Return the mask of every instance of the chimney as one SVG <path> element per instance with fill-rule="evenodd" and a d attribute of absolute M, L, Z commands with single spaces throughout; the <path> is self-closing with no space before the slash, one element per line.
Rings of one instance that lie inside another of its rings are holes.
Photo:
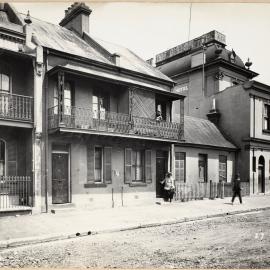
<path fill-rule="evenodd" d="M 66 11 L 65 9 L 65 17 L 60 21 L 59 25 L 68 29 L 75 32 L 81 36 L 82 36 L 84 32 L 89 33 L 89 15 L 90 15 L 92 11 L 85 3 L 80 2 L 76 2 L 70 6 Z"/>
<path fill-rule="evenodd" d="M 207 115 L 208 119 L 217 126 L 218 126 L 219 120 L 221 115 L 216 107 L 216 102 L 215 98 L 213 98 L 212 103 L 212 107 L 211 109 Z"/>

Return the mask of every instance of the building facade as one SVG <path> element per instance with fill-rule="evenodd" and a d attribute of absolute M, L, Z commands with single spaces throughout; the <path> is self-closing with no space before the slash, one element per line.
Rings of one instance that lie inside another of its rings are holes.
<path fill-rule="evenodd" d="M 9 4 L 0 4 L 0 134 L 0 210 L 5 212 L 21 210 L 36 212 L 46 212 L 61 207 L 96 208 L 138 205 L 155 202 L 163 194 L 160 182 L 168 171 L 172 171 L 177 183 L 203 183 L 225 181 L 230 182 L 234 173 L 236 147 L 222 136 L 219 130 L 210 121 L 196 118 L 184 118 L 184 100 L 185 96 L 174 91 L 174 81 L 127 49 L 123 47 L 91 37 L 89 33 L 89 20 L 92 10 L 83 3 L 74 3 L 66 12 L 60 26 L 45 22 L 19 13 Z"/>
<path fill-rule="evenodd" d="M 251 194 L 269 192 L 269 159 L 268 148 L 270 143 L 268 133 L 268 118 L 269 86 L 251 80 L 259 74 L 249 69 L 252 63 L 248 60 L 245 64 L 234 50 L 229 51 L 226 47 L 226 39 L 224 35 L 216 31 L 212 31 L 195 39 L 171 49 L 156 56 L 156 64 L 157 68 L 177 82 L 174 91 L 185 95 L 185 114 L 211 120 L 218 128 L 224 136 L 239 148 L 236 161 L 236 172 L 240 173 L 242 181 L 249 184 L 249 189 Z"/>

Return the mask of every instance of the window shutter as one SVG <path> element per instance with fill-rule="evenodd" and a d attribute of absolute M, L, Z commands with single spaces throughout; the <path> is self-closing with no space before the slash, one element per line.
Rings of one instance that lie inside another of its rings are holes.
<path fill-rule="evenodd" d="M 124 182 L 127 183 L 131 183 L 132 181 L 131 177 L 132 165 L 132 149 L 128 148 L 126 148 L 125 151 L 125 177 Z"/>
<path fill-rule="evenodd" d="M 94 173 L 94 147 L 93 145 L 89 145 L 87 148 L 87 181 L 90 182 L 94 182 L 95 178 Z"/>
<path fill-rule="evenodd" d="M 151 150 L 146 150 L 145 153 L 145 177 L 146 183 L 152 183 L 152 178 L 151 163 Z"/>
<path fill-rule="evenodd" d="M 112 182 L 112 167 L 111 162 L 112 148 L 110 147 L 104 147 L 104 164 L 103 168 L 104 172 L 104 182 L 108 184 L 111 184 Z"/>
<path fill-rule="evenodd" d="M 7 175 L 10 176 L 16 176 L 17 174 L 17 146 L 15 141 L 11 141 L 7 143 L 7 150 L 8 158 L 7 171 Z"/>

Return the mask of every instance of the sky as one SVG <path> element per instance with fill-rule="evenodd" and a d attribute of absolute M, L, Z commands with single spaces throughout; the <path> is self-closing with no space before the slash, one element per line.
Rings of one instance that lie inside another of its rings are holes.
<path fill-rule="evenodd" d="M 147 2 L 143 3 L 129 2 L 85 2 L 92 10 L 90 17 L 90 35 L 108 41 L 127 47 L 145 60 L 151 58 L 157 54 L 187 41 L 188 41 L 190 8 L 191 7 L 190 40 L 197 37 L 212 30 L 216 30 L 226 35 L 226 40 L 227 48 L 236 52 L 245 63 L 249 56 L 253 64 L 251 69 L 260 74 L 255 79 L 263 83 L 270 84 L 270 72 L 268 66 L 268 61 L 270 65 L 270 4 L 266 3 L 257 4 L 253 3 L 211 3 L 207 4 L 203 3 L 181 3 L 161 3 Z M 31 16 L 53 23 L 58 24 L 64 16 L 64 10 L 70 6 L 73 2 L 35 3 L 12 3 L 19 12 L 25 13 L 29 10 Z"/>

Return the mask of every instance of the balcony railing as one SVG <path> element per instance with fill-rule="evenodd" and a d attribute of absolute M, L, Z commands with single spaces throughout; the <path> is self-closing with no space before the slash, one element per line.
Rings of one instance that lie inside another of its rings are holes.
<path fill-rule="evenodd" d="M 48 125 L 49 129 L 61 127 L 73 128 L 116 133 L 121 134 L 125 134 L 160 138 L 174 140 L 182 140 L 183 129 L 179 123 L 160 121 L 153 119 L 133 116 L 132 119 L 129 114 L 125 114 L 110 112 L 105 112 L 98 114 L 87 108 L 69 107 L 65 107 L 61 122 L 58 113 L 58 107 L 56 106 L 49 109 L 48 116 Z"/>
<path fill-rule="evenodd" d="M 20 209 L 24 209 L 32 206 L 32 182 L 31 177 L 8 176 L 0 176 L 0 211 L 15 210 Z"/>
<path fill-rule="evenodd" d="M 33 98 L 28 96 L 24 96 L 0 92 L 0 118 L 4 119 L 13 120 L 19 120 L 23 121 L 32 122 L 33 120 Z"/>

